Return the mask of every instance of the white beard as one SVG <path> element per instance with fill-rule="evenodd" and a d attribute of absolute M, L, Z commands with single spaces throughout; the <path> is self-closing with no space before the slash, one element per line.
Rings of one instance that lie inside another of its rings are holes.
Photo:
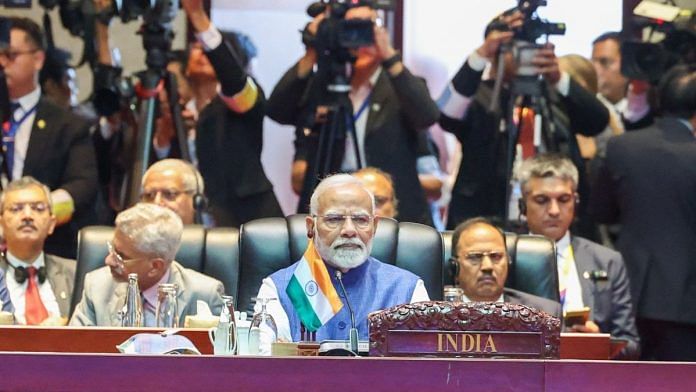
<path fill-rule="evenodd" d="M 314 243 L 317 251 L 324 261 L 336 268 L 343 270 L 347 270 L 355 268 L 363 264 L 369 256 L 371 252 L 372 245 L 371 241 L 366 244 L 356 237 L 352 239 L 347 239 L 339 237 L 329 246 L 324 245 L 323 240 L 322 242 L 315 230 Z M 344 248 L 340 246 L 345 244 L 357 245 L 357 248 Z"/>

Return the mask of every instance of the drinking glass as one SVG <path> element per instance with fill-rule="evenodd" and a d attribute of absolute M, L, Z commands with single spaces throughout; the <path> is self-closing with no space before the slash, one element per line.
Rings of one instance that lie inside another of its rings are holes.
<path fill-rule="evenodd" d="M 276 342 L 278 333 L 276 324 L 274 318 L 267 312 L 267 303 L 277 298 L 258 298 L 257 300 L 261 302 L 261 311 L 253 316 L 249 329 L 248 342 L 249 355 L 259 355 L 270 356 L 272 343 Z"/>

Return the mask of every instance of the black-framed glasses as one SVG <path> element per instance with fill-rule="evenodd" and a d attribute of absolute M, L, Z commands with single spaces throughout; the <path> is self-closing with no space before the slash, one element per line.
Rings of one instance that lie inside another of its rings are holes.
<path fill-rule="evenodd" d="M 28 205 L 32 212 L 38 213 L 40 214 L 47 211 L 49 207 L 48 203 L 44 202 L 22 202 L 18 203 L 15 203 L 7 206 L 3 209 L 13 214 L 18 214 L 25 210 Z"/>
<path fill-rule="evenodd" d="M 485 258 L 489 258 L 492 264 L 498 264 L 505 259 L 505 252 L 499 251 L 472 251 L 464 254 L 463 259 L 473 266 L 480 266 Z"/>
<path fill-rule="evenodd" d="M 150 203 L 154 202 L 159 193 L 163 199 L 172 202 L 176 201 L 180 195 L 185 194 L 192 194 L 194 191 L 181 191 L 173 189 L 155 189 L 142 192 L 140 196 L 140 200 L 144 202 Z"/>
<path fill-rule="evenodd" d="M 10 62 L 14 62 L 19 56 L 27 54 L 32 54 L 38 51 L 38 49 L 31 49 L 29 50 L 6 50 L 0 51 L 0 57 L 4 57 L 5 58 Z"/>
<path fill-rule="evenodd" d="M 326 215 L 314 215 L 315 218 L 321 218 L 326 227 L 332 229 L 336 229 L 343 226 L 349 218 L 358 229 L 365 229 L 369 227 L 373 219 L 372 215 L 364 214 L 341 215 L 339 214 L 328 214 Z"/>

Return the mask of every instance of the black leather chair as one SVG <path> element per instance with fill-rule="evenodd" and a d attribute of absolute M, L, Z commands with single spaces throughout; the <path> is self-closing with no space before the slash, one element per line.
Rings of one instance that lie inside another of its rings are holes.
<path fill-rule="evenodd" d="M 223 282 L 226 292 L 233 295 L 237 294 L 239 265 L 238 250 L 238 230 L 234 228 L 218 228 L 207 231 L 201 226 L 193 225 L 186 225 L 183 232 L 181 244 L 175 259 L 186 268 L 192 269 L 213 277 Z M 79 231 L 78 239 L 77 265 L 75 283 L 71 307 L 71 315 L 81 298 L 83 289 L 84 277 L 88 272 L 104 266 L 104 260 L 108 252 L 106 242 L 112 239 L 114 227 L 108 226 L 89 226 Z"/>
<path fill-rule="evenodd" d="M 554 242 L 542 236 L 532 235 L 525 235 L 506 232 L 506 244 L 510 261 L 506 286 L 521 291 L 560 302 L 556 261 L 556 254 Z M 445 273 L 444 279 L 445 285 L 454 285 L 453 271 L 450 265 L 452 239 L 453 231 L 446 231 L 442 233 L 444 245 L 444 264 L 443 269 Z"/>
<path fill-rule="evenodd" d="M 238 308 L 242 310 L 249 310 L 253 305 L 251 298 L 256 296 L 263 279 L 279 269 L 285 268 L 301 258 L 306 248 L 308 240 L 305 223 L 305 215 L 299 214 L 281 218 L 265 218 L 246 223 L 240 228 L 240 270 Z M 380 219 L 373 243 L 372 256 L 384 262 L 409 270 L 422 278 L 431 299 L 441 299 L 443 290 L 442 238 L 436 230 L 428 226 L 414 223 L 399 223 L 391 219 Z"/>

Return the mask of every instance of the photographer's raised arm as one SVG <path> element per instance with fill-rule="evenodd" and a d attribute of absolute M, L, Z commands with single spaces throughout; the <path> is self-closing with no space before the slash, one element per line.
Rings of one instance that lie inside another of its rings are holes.
<path fill-rule="evenodd" d="M 183 0 L 182 5 L 187 14 L 196 33 L 196 37 L 203 46 L 206 55 L 214 68 L 221 87 L 220 96 L 230 110 L 239 113 L 244 113 L 252 109 L 262 97 L 258 88 L 253 80 L 246 72 L 238 56 L 224 41 L 221 34 L 211 22 L 204 10 L 202 0 Z"/>
<path fill-rule="evenodd" d="M 438 105 L 441 111 L 440 124 L 445 130 L 454 131 L 462 128 L 461 121 L 465 116 L 480 83 L 483 72 L 487 65 L 495 61 L 501 45 L 510 41 L 513 37 L 513 31 L 491 30 L 486 36 L 482 45 L 469 55 L 466 61 L 455 75 L 438 100 Z M 501 25 L 510 28 L 520 25 L 522 21 L 522 15 L 517 13 L 512 15 L 500 17 Z"/>

